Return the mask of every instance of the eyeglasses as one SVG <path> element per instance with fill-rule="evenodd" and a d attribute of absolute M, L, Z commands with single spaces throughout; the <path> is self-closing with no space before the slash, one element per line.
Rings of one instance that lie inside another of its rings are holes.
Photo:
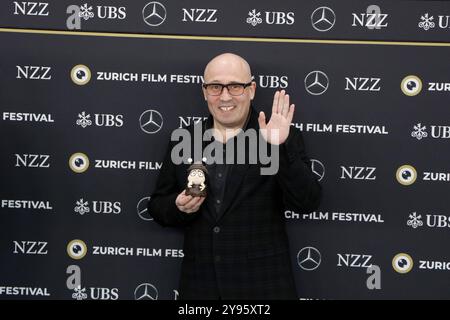
<path fill-rule="evenodd" d="M 251 82 L 247 83 L 238 83 L 222 84 L 218 83 L 204 84 L 203 85 L 208 95 L 213 96 L 217 96 L 221 95 L 222 92 L 224 87 L 226 87 L 229 94 L 233 96 L 239 96 L 243 94 L 246 87 L 250 86 L 253 83 Z"/>

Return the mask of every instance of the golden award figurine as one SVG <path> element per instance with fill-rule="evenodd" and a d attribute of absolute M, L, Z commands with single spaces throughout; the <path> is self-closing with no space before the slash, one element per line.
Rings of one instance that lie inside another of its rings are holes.
<path fill-rule="evenodd" d="M 200 162 L 196 162 L 191 165 L 188 169 L 187 185 L 185 194 L 190 195 L 196 197 L 200 196 L 201 197 L 206 197 L 207 193 L 206 188 L 206 176 L 208 173 L 206 167 Z"/>

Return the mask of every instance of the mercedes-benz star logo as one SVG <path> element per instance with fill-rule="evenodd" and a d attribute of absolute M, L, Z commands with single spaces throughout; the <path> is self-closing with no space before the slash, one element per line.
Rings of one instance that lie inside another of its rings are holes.
<path fill-rule="evenodd" d="M 323 178 L 325 174 L 325 168 L 323 164 L 318 160 L 314 159 L 310 159 L 311 163 L 311 168 L 312 172 L 316 175 L 318 181 L 321 181 Z"/>
<path fill-rule="evenodd" d="M 136 288 L 134 293 L 135 299 L 136 300 L 157 300 L 158 298 L 158 292 L 157 288 L 153 285 L 148 283 L 143 283 Z"/>
<path fill-rule="evenodd" d="M 162 128 L 163 124 L 163 120 L 162 116 L 158 111 L 154 110 L 148 110 L 144 112 L 141 115 L 139 120 L 141 129 L 146 133 L 151 134 L 153 134 L 157 132 Z"/>
<path fill-rule="evenodd" d="M 321 262 L 321 255 L 319 251 L 315 248 L 313 247 L 305 247 L 298 252 L 297 259 L 298 264 L 303 270 L 310 271 L 314 270 L 318 268 Z"/>
<path fill-rule="evenodd" d="M 311 21 L 312 25 L 317 31 L 324 32 L 330 30 L 334 25 L 336 21 L 336 17 L 334 11 L 328 7 L 319 7 L 312 13 L 311 17 Z"/>
<path fill-rule="evenodd" d="M 164 6 L 160 3 L 158 2 L 150 2 L 144 7 L 142 12 L 144 21 L 147 25 L 154 26 L 158 26 L 162 24 L 165 20 L 166 18 L 166 10 Z"/>
<path fill-rule="evenodd" d="M 145 197 L 140 200 L 137 205 L 137 211 L 140 218 L 146 221 L 152 221 L 153 219 L 148 210 L 147 206 L 150 199 L 150 197 Z"/>
<path fill-rule="evenodd" d="M 327 89 L 329 84 L 329 80 L 327 76 L 324 72 L 320 71 L 311 71 L 305 78 L 305 88 L 307 92 L 313 95 L 320 95 L 324 93 Z"/>

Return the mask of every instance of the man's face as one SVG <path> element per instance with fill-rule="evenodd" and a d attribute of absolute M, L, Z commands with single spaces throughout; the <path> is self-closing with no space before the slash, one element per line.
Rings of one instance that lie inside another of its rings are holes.
<path fill-rule="evenodd" d="M 214 118 L 215 123 L 225 128 L 235 128 L 243 125 L 247 117 L 252 99 L 254 98 L 256 85 L 253 81 L 250 86 L 246 87 L 243 94 L 238 96 L 231 96 L 227 88 L 223 88 L 222 93 L 218 96 L 212 96 L 208 94 L 203 87 L 204 98 L 207 102 L 209 111 Z M 242 65 L 239 61 L 219 61 L 210 65 L 205 72 L 205 83 L 209 84 L 214 83 L 222 84 L 239 83 L 249 83 L 251 80 L 251 76 L 247 70 Z"/>

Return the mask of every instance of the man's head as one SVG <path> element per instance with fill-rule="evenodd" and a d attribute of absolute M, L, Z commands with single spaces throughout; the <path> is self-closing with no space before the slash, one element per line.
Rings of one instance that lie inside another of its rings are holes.
<path fill-rule="evenodd" d="M 246 60 L 236 54 L 226 53 L 215 57 L 207 65 L 204 72 L 204 80 L 206 85 L 217 84 L 203 89 L 204 96 L 210 112 L 214 118 L 215 125 L 222 129 L 234 129 L 242 127 L 247 117 L 251 102 L 255 96 L 256 83 L 252 81 L 252 77 L 250 67 Z M 236 84 L 236 85 L 222 88 L 218 85 Z M 244 88 L 239 84 L 246 84 Z"/>

